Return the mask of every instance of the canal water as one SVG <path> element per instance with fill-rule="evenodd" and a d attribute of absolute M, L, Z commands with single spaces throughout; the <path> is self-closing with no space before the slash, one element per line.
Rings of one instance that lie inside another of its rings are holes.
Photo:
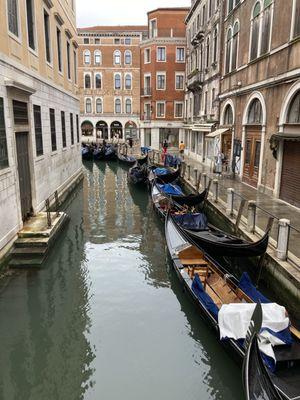
<path fill-rule="evenodd" d="M 0 400 L 7 400 L 179 400 L 243 400 L 240 368 L 229 356 L 218 343 L 212 332 L 199 317 L 194 306 L 183 291 L 173 271 L 167 263 L 163 226 L 153 211 L 146 191 L 128 187 L 125 170 L 116 163 L 85 164 L 83 182 L 70 197 L 65 207 L 70 220 L 41 270 L 21 271 L 1 282 L 0 301 Z"/>

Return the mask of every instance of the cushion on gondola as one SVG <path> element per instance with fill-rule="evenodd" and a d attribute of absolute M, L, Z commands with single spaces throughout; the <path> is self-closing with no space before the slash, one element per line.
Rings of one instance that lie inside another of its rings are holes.
<path fill-rule="evenodd" d="M 158 184 L 159 189 L 164 193 L 168 195 L 179 195 L 179 196 L 183 195 L 182 189 L 177 185 L 171 184 Z"/>
<path fill-rule="evenodd" d="M 249 297 L 255 302 L 258 303 L 258 302 L 263 303 L 270 303 L 270 300 L 263 295 L 262 293 L 257 290 L 251 281 L 251 280 L 247 272 L 244 272 L 241 277 L 241 278 L 239 282 L 239 288 Z"/>
<path fill-rule="evenodd" d="M 198 274 L 196 272 L 192 285 L 192 289 L 195 294 L 200 301 L 204 306 L 213 316 L 217 321 L 219 309 L 218 308 L 212 299 L 205 291 L 201 281 Z"/>
<path fill-rule="evenodd" d="M 164 168 L 156 168 L 152 171 L 156 174 L 155 175 L 159 176 L 157 175 L 166 175 L 171 172 L 168 169 Z"/>
<path fill-rule="evenodd" d="M 208 229 L 207 224 L 207 218 L 205 214 L 201 213 L 187 213 L 185 214 L 179 215 L 175 215 L 174 218 L 179 225 L 185 229 L 196 230 L 204 230 Z"/>

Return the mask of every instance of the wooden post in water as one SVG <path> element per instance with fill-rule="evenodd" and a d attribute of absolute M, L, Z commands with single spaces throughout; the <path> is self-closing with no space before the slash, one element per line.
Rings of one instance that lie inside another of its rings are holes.
<path fill-rule="evenodd" d="M 197 183 L 196 184 L 196 188 L 199 193 L 201 181 L 202 175 L 201 171 L 198 176 Z"/>
<path fill-rule="evenodd" d="M 198 179 L 198 169 L 194 168 L 194 186 L 196 187 Z"/>
<path fill-rule="evenodd" d="M 256 217 L 256 202 L 252 200 L 249 200 L 248 203 L 248 209 L 247 224 L 247 228 L 250 233 L 255 233 Z"/>
<path fill-rule="evenodd" d="M 231 216 L 233 216 L 233 209 L 234 193 L 234 189 L 232 188 L 228 188 L 227 191 L 227 198 L 226 211 L 226 215 Z"/>
<path fill-rule="evenodd" d="M 206 173 L 202 173 L 202 186 L 205 190 L 207 183 L 207 175 Z"/>
<path fill-rule="evenodd" d="M 187 171 L 188 175 L 187 176 L 187 180 L 190 181 L 191 175 L 190 177 L 191 166 L 189 165 L 187 165 Z"/>
<path fill-rule="evenodd" d="M 219 189 L 218 186 L 219 184 L 218 179 L 214 179 L 212 182 L 213 186 L 212 187 L 213 196 L 213 200 L 216 204 L 218 201 L 218 193 Z"/>

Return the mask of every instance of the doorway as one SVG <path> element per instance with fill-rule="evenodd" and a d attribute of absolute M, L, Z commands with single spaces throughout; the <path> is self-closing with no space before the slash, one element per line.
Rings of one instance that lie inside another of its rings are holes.
<path fill-rule="evenodd" d="M 19 179 L 20 197 L 22 218 L 24 222 L 32 213 L 32 203 L 31 180 L 29 160 L 29 152 L 28 139 L 29 135 L 28 132 L 17 132 L 16 135 L 16 145 L 17 155 L 18 173 Z"/>
<path fill-rule="evenodd" d="M 254 187 L 257 187 L 258 183 L 259 170 L 261 147 L 261 129 L 256 130 L 252 129 L 246 132 L 245 149 L 245 157 L 244 166 L 243 181 L 248 184 Z"/>

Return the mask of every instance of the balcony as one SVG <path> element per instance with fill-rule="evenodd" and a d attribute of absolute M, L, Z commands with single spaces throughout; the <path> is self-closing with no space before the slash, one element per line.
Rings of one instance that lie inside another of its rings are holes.
<path fill-rule="evenodd" d="M 203 40 L 204 36 L 204 29 L 201 27 L 200 27 L 197 32 L 193 37 L 191 41 L 191 43 L 194 47 L 198 46 L 199 43 Z"/>
<path fill-rule="evenodd" d="M 142 88 L 141 91 L 141 96 L 144 97 L 151 97 L 152 95 L 152 88 L 150 87 L 144 87 L 146 88 Z"/>
<path fill-rule="evenodd" d="M 199 69 L 196 69 L 190 73 L 187 78 L 187 89 L 190 91 L 194 92 L 202 89 L 202 85 L 204 80 L 204 76 L 203 72 L 198 70 Z"/>

